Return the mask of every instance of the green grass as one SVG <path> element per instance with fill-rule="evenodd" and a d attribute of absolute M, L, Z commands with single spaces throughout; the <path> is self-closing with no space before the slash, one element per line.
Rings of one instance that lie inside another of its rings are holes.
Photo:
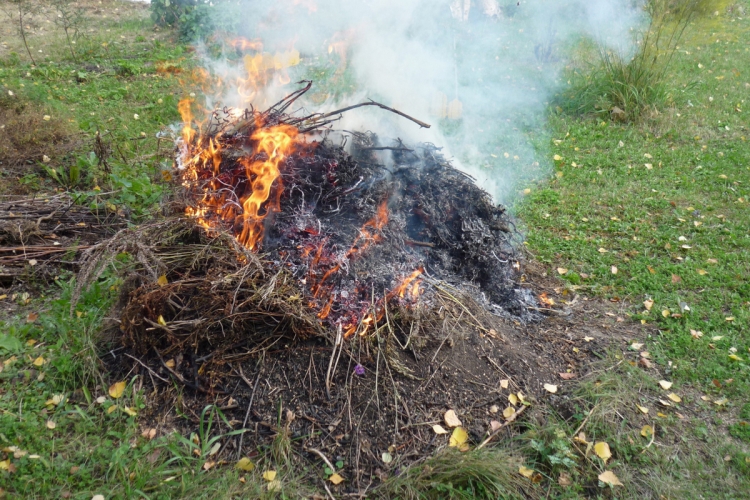
<path fill-rule="evenodd" d="M 747 110 L 750 93 L 750 55 L 746 42 L 750 27 L 746 14 L 750 6 L 745 0 L 717 16 L 695 23 L 677 51 L 665 81 L 674 98 L 673 104 L 631 126 L 552 113 L 549 122 L 553 140 L 542 148 L 554 161 L 553 179 L 537 182 L 516 210 L 528 226 L 527 248 L 557 276 L 557 267 L 570 270 L 559 277 L 570 286 L 608 300 L 625 302 L 630 321 L 654 325 L 655 333 L 642 341 L 665 378 L 674 382 L 673 391 L 684 398 L 683 405 L 701 418 L 673 421 L 674 410 L 663 424 L 668 431 L 683 434 L 674 448 L 682 461 L 665 462 L 666 450 L 657 451 L 651 473 L 664 476 L 640 483 L 639 492 L 664 490 L 669 497 L 679 491 L 684 497 L 739 498 L 750 486 L 747 466 L 747 432 L 739 414 L 750 394 L 750 243 L 750 151 Z M 623 452 L 619 417 L 601 421 L 599 431 Z M 623 474 L 641 470 L 643 457 L 624 451 Z M 708 477 L 719 477 L 736 464 L 734 489 L 709 481 Z M 590 392 L 584 406 L 591 407 L 604 397 Z M 718 440 L 715 450 L 705 442 L 709 436 Z M 615 403 L 623 414 L 626 401 Z M 627 394 L 627 385 L 612 392 Z"/>
<path fill-rule="evenodd" d="M 527 247 L 556 274 L 559 266 L 570 270 L 560 278 L 570 287 L 607 300 L 625 302 L 631 321 L 654 325 L 654 334 L 642 341 L 660 373 L 633 366 L 637 352 L 617 353 L 565 395 L 567 412 L 536 404 L 523 432 L 511 446 L 436 455 L 390 479 L 371 494 L 374 498 L 559 498 L 741 498 L 750 488 L 750 339 L 747 326 L 750 322 L 750 220 L 750 150 L 747 112 L 750 96 L 749 3 L 745 0 L 693 26 L 674 56 L 665 87 L 670 105 L 644 115 L 636 125 L 626 125 L 550 112 L 547 132 L 553 141 L 540 147 L 541 154 L 554 158 L 555 174 L 528 186 L 531 192 L 514 208 L 527 226 Z M 0 321 L 0 464 L 0 491 L 13 498 L 91 498 L 96 493 L 115 498 L 213 498 L 217 497 L 294 498 L 312 496 L 309 478 L 323 473 L 304 469 L 281 425 L 274 448 L 262 452 L 252 473 L 239 471 L 224 463 L 204 470 L 214 444 L 232 439 L 221 415 L 208 406 L 195 430 L 199 442 L 163 428 L 154 440 L 142 436 L 141 417 L 155 399 L 141 389 L 141 378 L 111 372 L 100 330 L 121 282 L 113 273 L 104 274 L 82 298 L 73 316 L 68 313 L 73 276 L 63 272 L 53 284 L 38 284 L 2 300 L 15 302 L 12 315 Z M 0 90 L 32 105 L 28 108 L 69 124 L 78 135 L 75 150 L 53 157 L 50 166 L 70 175 L 70 166 L 81 162 L 82 180 L 71 189 L 89 203 L 112 204 L 142 219 L 155 211 L 165 190 L 160 179 L 173 144 L 154 135 L 177 119 L 176 106 L 181 95 L 180 76 L 156 71 L 162 61 L 188 71 L 192 63 L 186 47 L 153 31 L 151 22 L 138 18 L 103 20 L 94 32 L 78 42 L 77 64 L 62 39 L 51 39 L 37 68 L 25 63 L 22 51 L 0 62 Z M 4 180 L 6 184 L 22 184 L 27 191 L 62 189 L 61 183 L 37 164 Z M 580 425 L 589 442 L 607 441 L 614 455 L 606 464 L 571 438 Z M 90 154 L 97 129 L 110 147 L 109 171 Z M 671 381 L 682 402 L 666 409 L 657 402 L 667 394 L 656 383 L 660 377 Z M 330 86 L 353 84 L 330 67 L 317 69 Z M 625 486 L 609 488 L 596 478 L 604 470 L 613 470 Z M 261 473 L 277 470 L 280 491 L 270 491 Z M 108 396 L 109 384 L 121 380 L 128 382 L 122 398 Z M 535 485 L 517 473 L 522 464 L 542 474 Z M 640 434 L 645 424 L 657 427 L 653 445 Z M 647 416 L 638 411 L 636 404 L 651 408 Z M 570 478 L 571 486 L 559 485 L 561 476 Z M 704 333 L 695 339 L 690 330 Z"/>

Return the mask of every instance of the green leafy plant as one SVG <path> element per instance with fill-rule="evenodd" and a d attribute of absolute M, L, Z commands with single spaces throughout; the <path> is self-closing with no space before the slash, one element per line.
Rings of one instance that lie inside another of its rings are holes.
<path fill-rule="evenodd" d="M 214 405 L 208 405 L 202 410 L 199 421 L 198 433 L 194 433 L 188 438 L 178 434 L 175 441 L 169 447 L 174 456 L 173 461 L 178 461 L 187 466 L 195 467 L 199 471 L 203 468 L 206 461 L 218 454 L 221 448 L 223 439 L 244 433 L 244 429 L 234 430 L 224 434 L 212 434 L 217 417 L 227 428 L 231 428 L 228 421 L 221 411 Z"/>
<path fill-rule="evenodd" d="M 56 168 L 51 166 L 43 165 L 44 168 L 48 175 L 59 184 L 67 189 L 71 189 L 80 185 L 88 181 L 93 171 L 98 165 L 96 154 L 90 151 L 89 155 L 78 157 L 75 162 L 66 167 L 62 166 Z"/>

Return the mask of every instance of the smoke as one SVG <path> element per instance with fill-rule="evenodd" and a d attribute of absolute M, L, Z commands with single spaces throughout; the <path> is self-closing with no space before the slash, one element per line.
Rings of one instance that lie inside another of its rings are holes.
<path fill-rule="evenodd" d="M 275 63 L 292 82 L 283 84 L 276 77 L 251 98 L 258 109 L 297 88 L 293 82 L 309 78 L 316 83 L 301 105 L 309 111 L 328 111 L 371 98 L 433 125 L 430 129 L 421 129 L 410 121 L 376 108 L 361 108 L 346 114 L 334 127 L 341 130 L 374 131 L 385 145 L 398 138 L 410 143 L 429 142 L 444 147 L 444 154 L 502 203 L 511 200 L 522 181 L 541 176 L 548 167 L 535 153 L 534 141 L 542 136 L 548 100 L 559 87 L 566 52 L 581 38 L 595 39 L 597 43 L 626 52 L 632 50 L 633 38 L 630 32 L 642 24 L 642 12 L 634 0 L 529 0 L 520 2 L 500 0 L 236 0 L 215 3 L 211 11 L 216 13 L 214 25 L 251 40 L 262 40 L 262 53 L 276 55 Z M 206 57 L 206 67 L 225 78 L 244 77 L 248 59 Z M 232 91 L 209 104 L 245 106 L 248 93 Z M 293 58 L 298 50 L 300 63 L 289 65 L 284 59 Z"/>

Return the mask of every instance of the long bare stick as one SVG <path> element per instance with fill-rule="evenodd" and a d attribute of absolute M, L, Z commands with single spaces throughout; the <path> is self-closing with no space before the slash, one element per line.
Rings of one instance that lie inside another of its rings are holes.
<path fill-rule="evenodd" d="M 512 416 L 481 443 L 476 449 L 477 450 L 481 449 L 491 441 L 500 431 L 511 423 L 526 410 L 527 406 L 522 406 L 519 410 L 515 412 Z"/>
<path fill-rule="evenodd" d="M 402 112 L 371 100 L 368 102 L 362 103 L 350 106 L 334 111 L 320 115 L 314 115 L 308 119 L 314 122 L 357 108 L 367 106 L 376 106 L 382 109 L 395 113 L 417 124 L 423 128 L 430 128 L 431 125 L 414 118 Z"/>

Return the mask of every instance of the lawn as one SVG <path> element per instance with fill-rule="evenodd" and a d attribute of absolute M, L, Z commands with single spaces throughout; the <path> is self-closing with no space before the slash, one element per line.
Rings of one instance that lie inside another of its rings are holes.
<path fill-rule="evenodd" d="M 373 497 L 424 498 L 490 496 L 491 488 L 463 488 L 462 477 L 477 477 L 475 484 L 521 487 L 532 498 L 746 498 L 750 489 L 750 211 L 750 47 L 750 2 L 742 0 L 694 22 L 679 45 L 668 75 L 669 99 L 634 123 L 621 123 L 602 116 L 571 116 L 553 104 L 548 111 L 544 144 L 537 143 L 537 153 L 555 166 L 548 176 L 517 187 L 519 198 L 512 208 L 525 230 L 527 251 L 567 288 L 618 306 L 625 321 L 652 325 L 652 336 L 632 339 L 628 351 L 613 350 L 583 378 L 563 391 L 565 409 L 539 403 L 513 440 L 459 456 L 443 455 L 410 470 L 373 493 Z M 317 486 L 299 481 L 309 473 L 299 461 L 259 457 L 254 468 L 222 460 L 214 445 L 225 437 L 211 431 L 221 414 L 207 408 L 193 437 L 170 432 L 155 437 L 141 415 L 149 411 L 150 386 L 140 378 L 111 372 L 102 335 L 123 280 L 118 270 L 126 269 L 129 257 L 124 256 L 84 294 L 71 315 L 70 302 L 76 275 L 63 269 L 51 281 L 36 279 L 31 265 L 22 286 L 0 292 L 0 498 L 147 498 L 310 497 Z M 168 183 L 173 145 L 170 126 L 179 121 L 177 106 L 193 64 L 192 50 L 169 29 L 155 27 L 144 5 L 109 0 L 89 3 L 74 45 L 47 21 L 55 16 L 50 6 L 34 3 L 27 34 L 35 65 L 11 23 L 3 27 L 0 66 L 1 153 L 4 159 L 23 152 L 30 161 L 1 166 L 0 193 L 40 197 L 69 190 L 83 204 L 124 215 L 134 224 L 157 217 L 170 196 Z M 517 473 L 517 460 L 540 474 L 538 484 Z M 623 485 L 609 486 L 598 479 L 603 471 L 612 471 Z M 9 136 L 24 127 L 46 133 L 44 141 L 25 132 Z M 568 69 L 571 79 L 586 67 L 574 59 Z M 603 459 L 595 443 L 607 443 L 612 457 Z M 278 482 L 260 476 L 271 468 L 278 473 Z M 180 418 L 179 407 L 164 412 L 171 418 Z"/>

